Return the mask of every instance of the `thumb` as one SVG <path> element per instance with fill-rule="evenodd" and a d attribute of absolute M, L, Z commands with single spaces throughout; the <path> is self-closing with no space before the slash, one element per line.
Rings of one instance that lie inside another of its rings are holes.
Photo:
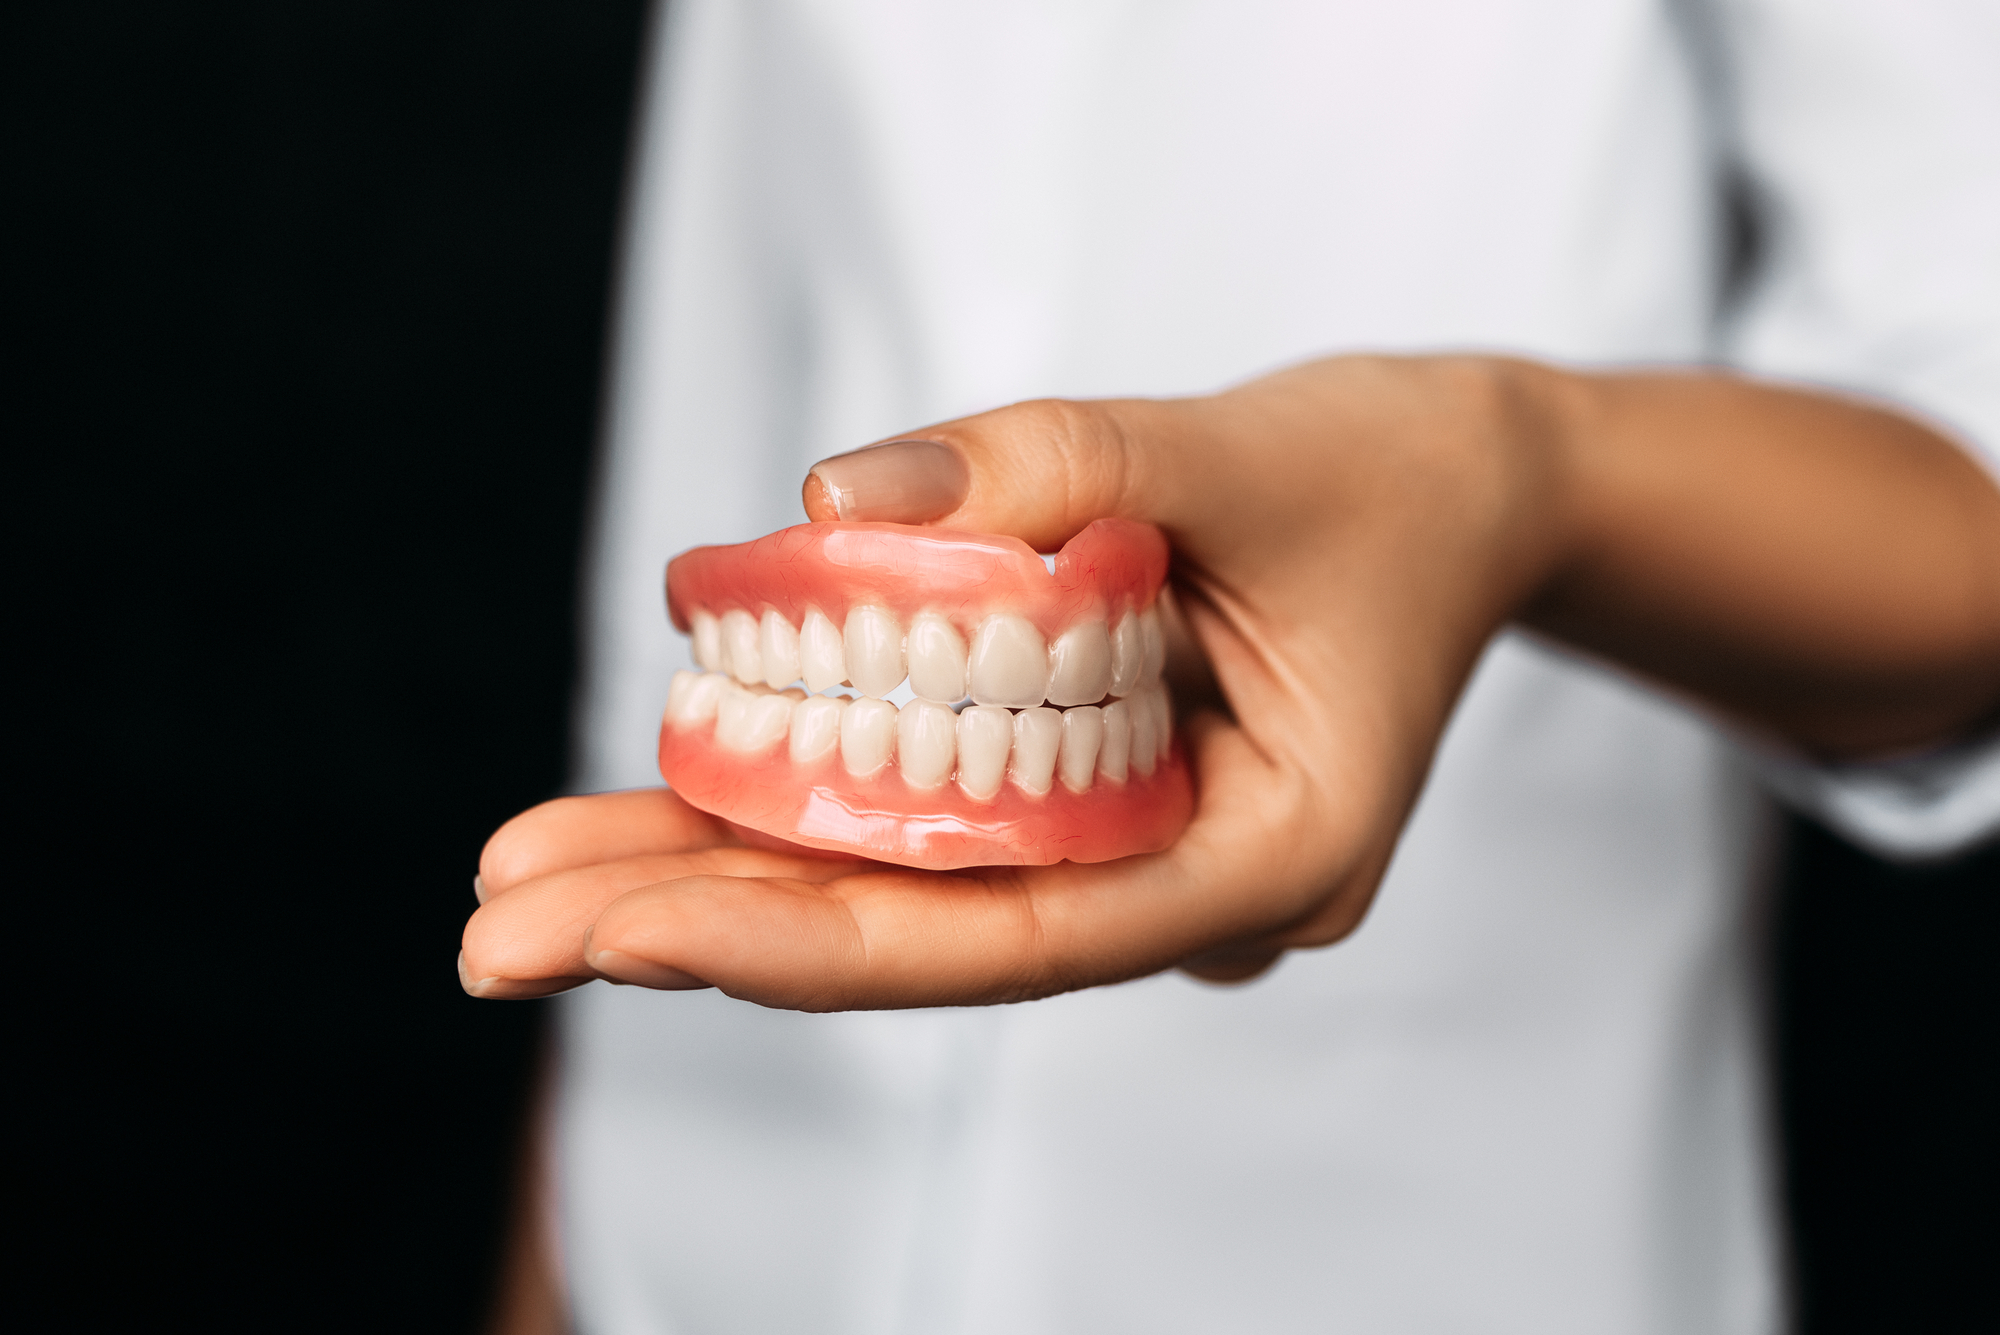
<path fill-rule="evenodd" d="M 1174 517 L 1173 481 L 1180 472 L 1167 457 L 1176 451 L 1182 428 L 1173 404 L 1141 400 L 1068 401 L 1038 399 L 940 425 L 819 462 L 809 471 L 802 494 L 808 519 L 925 524 L 1014 536 L 1040 551 L 1053 551 L 1095 519 L 1115 516 L 1171 524 Z"/>

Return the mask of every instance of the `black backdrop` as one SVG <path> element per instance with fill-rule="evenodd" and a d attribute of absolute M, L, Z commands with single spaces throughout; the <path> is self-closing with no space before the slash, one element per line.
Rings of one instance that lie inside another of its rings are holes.
<path fill-rule="evenodd" d="M 217 1328 L 473 1330 L 486 1309 L 541 1006 L 472 1003 L 451 968 L 479 843 L 508 814 L 557 790 L 563 778 L 576 575 L 624 159 L 645 16 L 640 0 L 377 3 L 77 5 L 14 24 L 15 196 L 36 227 L 16 271 L 14 586 L 31 623 L 18 716 L 36 799 L 18 808 L 15 871 L 30 976 L 24 1042 L 45 1074 L 15 1166 L 39 1186 L 30 1249 L 89 1279 L 28 1285 L 72 1326 L 132 1305 Z M 1964 1326 L 1987 1316 L 1970 1218 L 1990 1203 L 1992 1003 L 1994 853 L 1943 871 L 1897 872 L 1799 825 L 1778 933 L 1787 1153 L 1809 1324 L 1816 1331 Z"/>

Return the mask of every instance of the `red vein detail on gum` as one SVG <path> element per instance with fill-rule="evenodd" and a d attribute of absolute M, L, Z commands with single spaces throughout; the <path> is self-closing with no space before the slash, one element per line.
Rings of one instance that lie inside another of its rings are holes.
<path fill-rule="evenodd" d="M 920 611 L 936 611 L 968 627 L 989 613 L 1006 612 L 1029 618 L 1051 639 L 1081 620 L 1118 618 L 1128 606 L 1139 611 L 1151 606 L 1167 574 L 1168 546 L 1157 527 L 1129 520 L 1104 518 L 1083 529 L 1057 553 L 1052 573 L 1029 547 L 1017 539 L 934 528 L 880 523 L 816 523 L 794 526 L 748 543 L 695 548 L 673 559 L 667 573 L 668 605 L 674 626 L 686 632 L 692 611 L 742 608 L 756 616 L 769 607 L 796 626 L 813 606 L 841 625 L 849 607 L 870 603 L 884 606 L 906 621 Z"/>

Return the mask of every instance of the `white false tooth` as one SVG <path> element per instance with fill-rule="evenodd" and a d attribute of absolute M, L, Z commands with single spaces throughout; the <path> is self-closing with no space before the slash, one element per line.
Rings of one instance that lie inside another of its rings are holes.
<path fill-rule="evenodd" d="M 903 778 L 912 788 L 927 789 L 942 785 L 951 775 L 956 757 L 957 716 L 948 706 L 924 700 L 913 700 L 899 711 L 897 723 L 897 758 Z"/>
<path fill-rule="evenodd" d="M 1131 702 L 1131 737 L 1129 763 L 1142 777 L 1150 777 L 1154 771 L 1157 746 L 1157 723 L 1156 716 L 1147 698 L 1149 692 L 1142 690 Z"/>
<path fill-rule="evenodd" d="M 1169 754 L 1173 730 L 1173 722 L 1171 696 L 1164 682 L 1151 690 L 1149 698 L 1155 720 L 1155 752 L 1158 760 L 1164 761 Z"/>
<path fill-rule="evenodd" d="M 1003 707 L 973 705 L 960 712 L 957 719 L 958 783 L 966 795 L 980 801 L 989 801 L 998 794 L 1004 778 L 1013 741 L 1013 715 Z"/>
<path fill-rule="evenodd" d="M 677 673 L 670 688 L 667 712 L 677 726 L 688 726 L 710 721 L 716 717 L 718 705 L 724 689 L 733 685 L 725 675 L 717 672 L 703 673 Z"/>
<path fill-rule="evenodd" d="M 1066 788 L 1079 794 L 1089 791 L 1093 784 L 1105 731 L 1101 709 L 1089 706 L 1063 710 L 1061 724 L 1061 740 L 1057 766 L 1058 775 Z"/>
<path fill-rule="evenodd" d="M 725 670 L 745 685 L 760 682 L 764 679 L 761 648 L 757 620 L 743 609 L 730 609 L 721 616 L 721 636 Z"/>
<path fill-rule="evenodd" d="M 766 610 L 760 621 L 760 643 L 763 681 L 774 689 L 783 688 L 800 678 L 800 643 L 798 631 L 775 610 Z"/>
<path fill-rule="evenodd" d="M 718 708 L 716 739 L 718 744 L 733 750 L 749 753 L 763 752 L 784 739 L 788 730 L 793 701 L 781 694 L 761 693 L 736 687 L 725 692 Z"/>
<path fill-rule="evenodd" d="M 859 698 L 847 705 L 840 719 L 840 746 L 843 762 L 849 774 L 858 777 L 866 777 L 882 770 L 891 757 L 895 744 L 898 712 L 895 707 L 879 699 Z"/>
<path fill-rule="evenodd" d="M 1023 709 L 1013 717 L 1014 741 L 1010 762 L 1010 774 L 1016 784 L 1028 793 L 1038 796 L 1049 793 L 1060 746 L 1062 728 L 1060 711 L 1045 707 Z"/>
<path fill-rule="evenodd" d="M 1120 620 L 1112 636 L 1112 679 L 1109 689 L 1109 694 L 1121 698 L 1133 694 L 1143 674 L 1145 651 L 1144 635 L 1137 612 L 1128 611 Z"/>
<path fill-rule="evenodd" d="M 815 694 L 793 704 L 789 736 L 789 756 L 793 763 L 809 763 L 826 755 L 839 744 L 844 700 Z"/>
<path fill-rule="evenodd" d="M 802 675 L 808 690 L 818 693 L 847 682 L 847 675 L 841 630 L 823 613 L 814 607 L 806 613 L 800 630 L 799 649 Z"/>
<path fill-rule="evenodd" d="M 1048 669 L 1045 641 L 1037 628 L 1026 619 L 1008 614 L 996 614 L 985 619 L 975 632 L 969 660 L 970 694 L 975 703 L 1025 709 L 1042 704 Z"/>
<path fill-rule="evenodd" d="M 1098 758 L 1098 772 L 1111 781 L 1122 784 L 1126 781 L 1131 750 L 1133 705 L 1130 701 L 1120 700 L 1104 706 L 1102 712 L 1104 735 Z"/>
<path fill-rule="evenodd" d="M 704 671 L 715 672 L 723 669 L 723 654 L 720 627 L 717 617 L 705 610 L 696 610 L 691 616 L 692 651 L 695 661 Z"/>
<path fill-rule="evenodd" d="M 843 649 L 849 678 L 857 690 L 870 697 L 883 698 L 901 684 L 905 675 L 903 640 L 901 626 L 892 614 L 880 606 L 862 605 L 849 611 L 843 635 Z"/>
<path fill-rule="evenodd" d="M 949 704 L 964 698 L 967 655 L 964 639 L 950 621 L 940 614 L 920 613 L 911 623 L 907 641 L 909 679 L 914 694 L 921 699 Z"/>
<path fill-rule="evenodd" d="M 1112 681 L 1112 646 L 1106 622 L 1090 621 L 1071 626 L 1049 646 L 1048 702 L 1059 707 L 1094 704 L 1107 694 Z"/>
<path fill-rule="evenodd" d="M 1140 622 L 1144 645 L 1144 665 L 1141 679 L 1142 683 L 1157 682 L 1161 677 L 1164 665 L 1164 641 L 1157 602 L 1141 616 Z"/>

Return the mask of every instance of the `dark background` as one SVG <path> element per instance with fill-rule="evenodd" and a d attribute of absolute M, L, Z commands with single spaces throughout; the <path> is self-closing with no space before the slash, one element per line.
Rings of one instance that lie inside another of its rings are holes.
<path fill-rule="evenodd" d="M 479 844 L 497 823 L 562 785 L 577 578 L 621 188 L 646 13 L 641 3 L 81 4 L 13 22 L 13 192 L 34 236 L 15 253 L 13 583 L 30 616 L 20 710 L 36 800 L 17 807 L 14 867 L 29 974 L 25 1048 L 44 1077 L 16 1170 L 32 1183 L 28 1256 L 84 1278 L 30 1282 L 28 1299 L 85 1328 L 113 1310 L 177 1316 L 208 1328 L 475 1330 L 487 1308 L 543 1007 L 467 1000 L 452 970 Z M 1812 1332 L 1990 1325 L 1976 1223 L 1991 1205 L 1992 1021 L 1995 853 L 1947 869 L 1893 870 L 1799 824 L 1776 937 L 1787 1162 L 1807 1325 Z"/>

